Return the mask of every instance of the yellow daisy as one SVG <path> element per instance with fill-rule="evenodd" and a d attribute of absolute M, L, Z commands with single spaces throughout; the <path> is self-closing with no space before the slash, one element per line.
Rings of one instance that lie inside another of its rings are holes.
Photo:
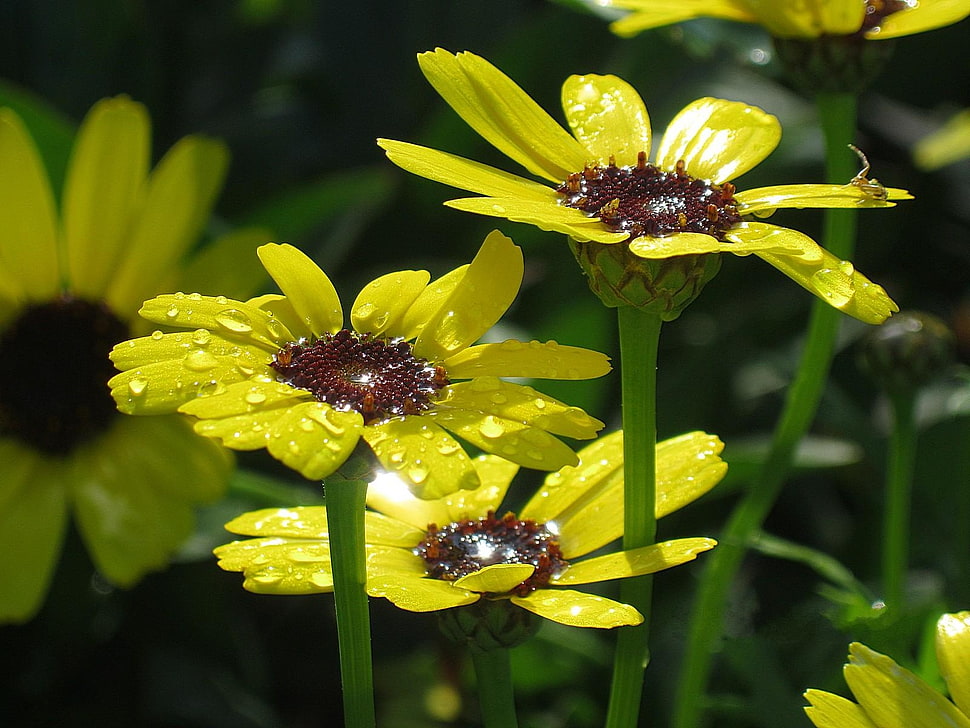
<path fill-rule="evenodd" d="M 368 488 L 365 526 L 368 595 L 385 598 L 404 610 L 420 612 L 435 611 L 472 604 L 481 599 L 503 599 L 548 619 L 572 626 L 607 628 L 641 623 L 642 617 L 632 606 L 565 587 L 653 573 L 691 560 L 716 544 L 710 538 L 686 538 L 580 560 L 585 556 L 623 536 L 623 479 L 622 432 L 601 438 L 580 451 L 580 463 L 548 475 L 543 485 L 519 514 L 496 515 L 518 466 L 491 455 L 473 460 L 482 482 L 480 488 L 433 500 L 417 500 L 396 478 L 379 476 Z M 225 526 L 232 532 L 257 538 L 233 542 L 215 549 L 221 568 L 245 573 L 245 589 L 264 594 L 305 594 L 333 591 L 326 506 L 263 510 L 242 515 Z M 723 447 L 718 437 L 695 431 L 657 444 L 657 517 L 673 512 L 710 490 L 724 475 L 727 465 L 718 457 Z"/>
<path fill-rule="evenodd" d="M 517 295 L 523 272 L 522 251 L 508 238 L 495 231 L 488 236 L 474 260 L 431 282 L 427 271 L 396 271 L 365 285 L 350 310 L 351 328 L 345 328 L 340 300 L 329 278 L 305 255 L 291 245 L 264 245 L 258 251 L 260 260 L 284 293 L 244 302 L 184 293 L 160 296 L 143 304 L 140 315 L 157 324 L 195 330 L 152 335 L 115 346 L 111 358 L 122 372 L 110 381 L 119 409 L 132 415 L 179 411 L 196 417 L 195 430 L 240 451 L 266 447 L 271 455 L 313 480 L 335 473 L 363 438 L 384 467 L 401 475 L 425 498 L 439 497 L 458 488 L 474 488 L 479 482 L 469 457 L 448 431 L 481 448 L 533 469 L 554 470 L 576 461 L 575 453 L 554 435 L 592 439 L 603 424 L 577 408 L 569 407 L 524 385 L 506 382 L 498 377 L 581 379 L 601 376 L 610 369 L 606 355 L 555 343 L 509 341 L 471 346 L 502 316 Z"/>
<path fill-rule="evenodd" d="M 702 17 L 708 17 L 760 24 L 773 36 L 781 38 L 815 38 L 825 35 L 859 35 L 869 40 L 889 39 L 936 29 L 958 22 L 970 14 L 970 0 L 938 0 L 919 2 L 915 0 L 805 0 L 781 2 L 777 0 L 596 0 L 600 6 L 629 10 L 633 12 L 611 24 L 611 30 L 622 36 L 631 36 L 645 30 Z"/>
<path fill-rule="evenodd" d="M 10 109 L 0 109 L 0 506 L 0 621 L 24 621 L 40 608 L 56 564 L 71 512 L 96 568 L 113 584 L 129 587 L 150 571 L 164 567 L 172 553 L 191 532 L 193 505 L 217 498 L 223 491 L 232 465 L 227 452 L 193 433 L 179 417 L 139 420 L 119 416 L 105 386 L 113 371 L 107 356 L 112 346 L 142 329 L 134 312 L 140 301 L 170 286 L 195 269 L 178 264 L 202 232 L 225 174 L 228 154 L 221 142 L 194 136 L 183 138 L 150 171 L 150 123 L 145 107 L 122 96 L 97 102 L 77 132 L 59 210 L 47 174 L 23 121 Z M 216 243 L 218 251 L 249 244 L 264 231 L 237 232 Z"/>
<path fill-rule="evenodd" d="M 950 700 L 890 658 L 858 643 L 850 644 L 849 663 L 844 666 L 844 676 L 858 703 L 825 691 L 809 690 L 804 695 L 812 705 L 804 710 L 813 723 L 820 728 L 939 728 L 944 725 L 953 728 L 970 728 L 970 612 L 943 615 L 937 622 L 936 653 L 941 674 L 949 690 Z"/>
<path fill-rule="evenodd" d="M 714 98 L 699 99 L 682 110 L 664 131 L 653 164 L 647 161 L 652 145 L 651 125 L 644 102 L 630 85 L 615 76 L 569 76 L 562 88 L 563 109 L 572 134 L 563 129 L 515 83 L 487 61 L 471 53 L 452 54 L 440 49 L 419 55 L 420 68 L 443 98 L 485 139 L 534 174 L 553 183 L 551 187 L 448 153 L 398 141 L 377 140 L 392 162 L 416 174 L 484 196 L 446 201 L 452 208 L 534 224 L 542 229 L 564 233 L 584 245 L 623 245 L 636 257 L 651 260 L 710 253 L 755 254 L 831 305 L 863 321 L 878 324 L 898 309 L 883 289 L 797 231 L 749 219 L 768 217 L 778 208 L 885 207 L 910 196 L 905 190 L 870 186 L 859 177 L 842 184 L 801 184 L 766 187 L 738 192 L 730 181 L 757 165 L 771 153 L 780 140 L 781 128 L 776 118 L 753 106 Z"/>

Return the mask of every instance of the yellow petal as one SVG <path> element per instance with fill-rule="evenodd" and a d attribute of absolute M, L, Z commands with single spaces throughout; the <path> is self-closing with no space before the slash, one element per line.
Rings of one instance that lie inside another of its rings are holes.
<path fill-rule="evenodd" d="M 61 273 L 58 262 L 57 247 L 56 210 L 46 171 L 33 142 L 19 117 L 9 109 L 0 109 L 0 199 L 4 200 L 0 208 L 0 277 L 3 281 L 3 288 L 9 289 L 11 298 L 48 301 L 58 291 Z"/>
<path fill-rule="evenodd" d="M 400 323 L 408 309 L 426 287 L 430 279 L 430 274 L 426 271 L 409 271 L 400 271 L 382 276 L 367 284 L 360 292 L 352 307 L 351 320 L 354 330 L 363 333 L 382 334 L 386 332 L 391 336 L 395 336 Z"/>
<path fill-rule="evenodd" d="M 191 245 L 195 244 L 209 218 L 216 197 L 222 185 L 228 161 L 228 151 L 222 143 L 200 137 L 186 137 L 173 146 L 150 175 L 145 188 L 144 199 L 126 241 L 125 251 L 114 271 L 105 294 L 105 299 L 117 312 L 134 312 L 143 300 L 160 292 L 173 276 L 177 265 Z"/>
<path fill-rule="evenodd" d="M 792 184 L 758 188 L 739 192 L 734 196 L 739 204 L 739 211 L 742 215 L 755 214 L 763 217 L 781 208 L 847 208 L 854 209 L 878 207 L 894 207 L 893 203 L 886 200 L 878 199 L 868 194 L 858 186 L 850 184 L 841 185 L 827 184 Z M 887 200 L 913 199 L 907 191 L 894 188 L 886 188 Z"/>
<path fill-rule="evenodd" d="M 427 285 L 414 302 L 406 311 L 399 327 L 399 335 L 406 339 L 412 339 L 418 336 L 427 324 L 443 306 L 464 277 L 469 265 L 465 264 L 449 272 Z"/>
<path fill-rule="evenodd" d="M 648 259 L 662 259 L 684 255 L 695 255 L 712 253 L 729 252 L 730 246 L 709 235 L 698 233 L 677 233 L 661 237 L 641 236 L 632 240 L 629 245 L 630 252 L 641 258 Z"/>
<path fill-rule="evenodd" d="M 429 318 L 415 342 L 413 350 L 415 355 L 434 361 L 442 360 L 475 342 L 500 319 L 517 295 L 524 270 L 522 251 L 507 237 L 496 230 L 488 235 L 479 251 L 465 272 L 461 282 L 442 303 L 441 307 Z"/>
<path fill-rule="evenodd" d="M 570 626 L 592 628 L 610 628 L 637 625 L 643 621 L 642 615 L 633 607 L 602 597 L 573 590 L 539 589 L 524 597 L 511 597 L 512 603 L 549 620 Z"/>
<path fill-rule="evenodd" d="M 268 508 L 244 513 L 225 524 L 225 529 L 238 535 L 257 536 L 289 537 L 300 539 L 328 539 L 328 525 L 326 508 L 322 506 L 299 506 L 291 508 Z"/>
<path fill-rule="evenodd" d="M 804 695 L 812 706 L 804 708 L 806 714 L 817 728 L 880 728 L 867 717 L 864 710 L 857 704 L 838 695 L 818 690 L 807 690 Z"/>
<path fill-rule="evenodd" d="M 389 160 L 398 166 L 416 175 L 460 189 L 483 195 L 540 202 L 548 200 L 554 191 L 547 186 L 463 157 L 417 145 L 388 139 L 377 139 L 378 145 L 384 149 Z"/>
<path fill-rule="evenodd" d="M 396 474 L 409 484 L 414 495 L 424 499 L 436 499 L 460 489 L 475 488 L 478 484 L 478 479 L 469 458 L 460 445 L 429 418 L 420 416 L 407 416 L 368 426 L 364 429 L 363 436 L 385 469 Z"/>
<path fill-rule="evenodd" d="M 876 725 L 888 728 L 938 728 L 943 725 L 955 728 L 970 728 L 970 719 L 939 693 L 934 690 L 916 675 L 895 663 L 891 658 L 876 652 L 859 643 L 852 643 L 849 649 L 849 662 L 844 669 L 845 679 L 860 705 Z"/>
<path fill-rule="evenodd" d="M 866 33 L 866 38 L 871 40 L 888 39 L 914 34 L 954 24 L 970 15 L 970 4 L 965 0 L 935 0 L 935 2 L 923 2 L 889 15 L 879 25 Z"/>
<path fill-rule="evenodd" d="M 451 582 L 418 577 L 410 574 L 386 574 L 379 577 L 367 578 L 367 592 L 371 597 L 385 597 L 396 606 L 407 611 L 422 612 L 434 611 L 472 604 L 480 598 L 479 594 L 455 587 Z"/>
<path fill-rule="evenodd" d="M 606 0 L 602 4 L 611 7 L 627 9 L 633 12 L 610 24 L 610 30 L 621 37 L 631 37 L 643 31 L 678 23 L 700 17 L 710 17 L 754 23 L 759 19 L 735 0 Z"/>
<path fill-rule="evenodd" d="M 246 300 L 265 285 L 266 271 L 260 264 L 256 252 L 257 247 L 272 238 L 272 233 L 265 228 L 248 227 L 234 230 L 220 236 L 193 255 L 183 269 L 177 274 L 168 290 L 196 291 L 208 295 L 223 295 L 238 300 Z"/>
<path fill-rule="evenodd" d="M 535 566 L 527 564 L 493 564 L 458 579 L 453 583 L 457 587 L 480 593 L 503 594 L 508 592 L 530 577 L 535 572 Z"/>
<path fill-rule="evenodd" d="M 533 173 L 553 181 L 562 181 L 570 172 L 582 170 L 585 160 L 586 150 L 515 83 L 485 59 L 467 52 L 454 55 L 440 48 L 418 55 L 418 62 L 427 79 L 450 106 L 477 132 L 498 149 Z"/>
<path fill-rule="evenodd" d="M 68 261 L 68 277 L 75 295 L 98 300 L 108 288 L 117 266 L 126 254 L 132 214 L 140 200 L 149 164 L 150 148 L 150 121 L 144 106 L 120 96 L 100 101 L 94 105 L 85 118 L 78 132 L 67 171 L 63 199 L 63 231 Z"/>
<path fill-rule="evenodd" d="M 707 538 L 686 538 L 656 544 L 627 551 L 614 553 L 570 564 L 564 572 L 553 578 L 551 583 L 555 585 L 573 585 L 598 582 L 653 573 L 694 560 L 698 554 L 711 549 L 717 544 L 715 540 Z"/>
<path fill-rule="evenodd" d="M 952 117 L 939 129 L 918 141 L 913 150 L 914 163 L 922 170 L 930 171 L 954 162 L 970 157 L 970 108 Z"/>
<path fill-rule="evenodd" d="M 333 590 L 332 568 L 330 560 L 329 544 L 325 542 L 272 537 L 235 542 L 218 547 L 214 552 L 219 560 L 218 565 L 226 571 L 241 571 L 245 574 L 244 588 L 255 593 L 285 595 L 329 592 Z"/>
<path fill-rule="evenodd" d="M 538 201 L 491 197 L 487 198 L 462 198 L 445 202 L 446 206 L 471 213 L 503 218 L 516 222 L 531 224 L 546 231 L 563 233 L 576 240 L 584 242 L 592 241 L 604 243 L 618 243 L 628 238 L 629 234 L 612 232 L 595 217 L 589 216 L 578 210 L 559 205 L 555 200 Z"/>
<path fill-rule="evenodd" d="M 610 371 L 609 357 L 601 353 L 577 347 L 561 345 L 554 341 L 546 342 L 533 341 L 526 343 L 511 339 L 501 343 L 471 346 L 442 362 L 452 379 L 465 379 L 484 376 L 561 379 L 576 380 L 594 378 L 604 375 Z"/>
<path fill-rule="evenodd" d="M 263 294 L 247 301 L 248 304 L 256 307 L 270 314 L 291 333 L 291 341 L 296 342 L 302 339 L 310 339 L 314 336 L 305 321 L 301 320 L 290 302 L 286 297 L 279 294 Z"/>
<path fill-rule="evenodd" d="M 447 497 L 432 499 L 419 498 L 411 492 L 411 484 L 392 472 L 381 472 L 368 484 L 366 502 L 368 507 L 396 521 L 424 531 L 431 523 L 444 524 L 451 521 L 446 506 Z M 468 491 L 457 491 L 458 493 L 476 492 L 477 489 Z"/>
<path fill-rule="evenodd" d="M 588 153 L 587 164 L 606 165 L 612 160 L 617 166 L 631 166 L 637 163 L 638 153 L 642 152 L 649 156 L 651 148 L 651 129 L 649 115 L 641 98 L 632 86 L 616 76 L 587 75 L 568 77 L 562 88 L 562 105 L 569 125 L 577 139 L 584 145 Z"/>
<path fill-rule="evenodd" d="M 719 456 L 725 445 L 716 435 L 695 431 L 657 443 L 656 517 L 660 518 L 678 510 L 708 492 L 723 478 L 727 471 L 727 465 Z"/>
<path fill-rule="evenodd" d="M 353 451 L 359 439 L 363 425 L 361 415 L 355 411 L 338 411 L 323 402 L 306 402 L 290 408 L 273 425 L 267 441 L 267 448 L 271 455 L 311 480 L 319 480 L 335 472 L 347 459 Z"/>
<path fill-rule="evenodd" d="M 267 368 L 267 374 L 272 375 L 273 371 L 266 366 L 272 359 L 264 350 L 254 347 L 244 347 L 235 342 L 226 340 L 218 336 L 213 336 L 207 329 L 197 329 L 196 331 L 164 334 L 159 330 L 148 336 L 130 339 L 116 345 L 109 354 L 112 361 L 118 369 L 123 371 L 137 367 L 174 359 L 183 359 L 198 351 L 203 351 L 216 357 L 234 357 L 243 368 Z"/>
<path fill-rule="evenodd" d="M 835 35 L 853 35 L 861 29 L 866 11 L 866 7 L 862 4 L 843 0 L 818 0 L 817 5 L 822 29 L 824 34 Z"/>
<path fill-rule="evenodd" d="M 657 166 L 665 170 L 674 170 L 678 161 L 683 160 L 687 171 L 691 176 L 719 184 L 734 179 L 763 161 L 776 148 L 781 136 L 781 128 L 777 119 L 758 108 L 742 103 L 713 98 L 702 98 L 688 105 L 672 121 L 662 136 L 657 153 Z"/>
<path fill-rule="evenodd" d="M 474 489 L 457 491 L 443 499 L 448 512 L 447 521 L 451 522 L 468 519 L 475 519 L 483 517 L 490 511 L 498 511 L 513 478 L 518 471 L 518 465 L 500 457 L 486 454 L 478 457 L 472 461 L 481 483 L 479 487 Z"/>
<path fill-rule="evenodd" d="M 816 38 L 827 31 L 822 23 L 822 15 L 819 6 L 828 0 L 808 0 L 797 5 L 777 3 L 773 0 L 745 0 L 745 3 L 761 25 L 774 37 L 787 38 Z M 861 25 L 861 16 L 860 21 L 855 27 L 856 31 Z M 845 0 L 836 0 L 845 5 Z M 860 6 L 862 3 L 852 3 Z"/>
<path fill-rule="evenodd" d="M 944 615 L 937 621 L 936 646 L 936 654 L 941 674 L 946 681 L 951 698 L 964 714 L 970 717 L 970 610 L 958 613 Z"/>
<path fill-rule="evenodd" d="M 392 547 L 368 543 L 366 547 L 366 565 L 368 582 L 373 579 L 379 581 L 388 574 L 411 576 L 417 578 L 425 577 L 427 563 L 424 559 L 414 553 L 413 548 L 419 542 L 416 542 L 407 547 Z"/>
<path fill-rule="evenodd" d="M 338 331 L 343 326 L 343 314 L 339 297 L 329 278 L 311 259 L 298 249 L 288 244 L 267 244 L 258 249 L 258 255 L 267 271 L 276 282 L 300 318 L 315 336 Z"/>
<path fill-rule="evenodd" d="M 730 244 L 723 250 L 742 257 L 754 253 L 769 253 L 781 256 L 796 257 L 805 262 L 819 263 L 825 259 L 825 251 L 813 240 L 803 233 L 771 224 L 754 222 L 742 222 L 728 230 L 724 235 Z"/>

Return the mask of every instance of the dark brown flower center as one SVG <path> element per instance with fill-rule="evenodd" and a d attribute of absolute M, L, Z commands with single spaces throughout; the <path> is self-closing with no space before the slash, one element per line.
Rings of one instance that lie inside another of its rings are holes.
<path fill-rule="evenodd" d="M 702 233 L 723 240 L 723 233 L 741 221 L 733 195 L 736 189 L 729 183 L 718 185 L 695 178 L 686 173 L 683 161 L 678 162 L 674 172 L 663 171 L 646 162 L 646 153 L 640 152 L 636 166 L 617 167 L 612 159 L 607 166 L 586 167 L 583 171 L 572 174 L 557 189 L 564 205 L 581 210 L 599 219 L 614 231 L 629 233 L 632 239 L 643 235 L 657 237 L 683 232 Z"/>
<path fill-rule="evenodd" d="M 399 339 L 387 339 L 344 329 L 334 334 L 327 334 L 311 343 L 290 343 L 278 353 L 271 365 L 279 374 L 280 380 L 294 387 L 311 392 L 319 401 L 326 402 L 338 410 L 357 410 L 368 424 L 393 417 L 417 414 L 430 408 L 433 396 L 449 383 L 445 369 L 413 355 L 410 342 Z"/>
<path fill-rule="evenodd" d="M 414 549 L 427 563 L 427 575 L 452 582 L 494 564 L 529 564 L 535 567 L 534 574 L 510 591 L 521 597 L 538 588 L 548 585 L 550 579 L 563 571 L 569 564 L 563 557 L 555 534 L 544 525 L 531 520 L 520 520 L 511 512 L 500 519 L 490 510 L 486 517 L 455 522 L 439 528 L 436 524 L 429 524 L 426 538 Z"/>
<path fill-rule="evenodd" d="M 881 25 L 884 19 L 891 14 L 913 7 L 914 3 L 903 0 L 866 0 L 866 8 L 861 31 L 863 33 Z"/>
<path fill-rule="evenodd" d="M 108 355 L 113 345 L 129 337 L 128 327 L 103 304 L 64 296 L 48 302 L 26 306 L 0 335 L 0 434 L 16 438 L 33 448 L 49 454 L 61 456 L 68 454 L 77 446 L 103 432 L 118 413 L 106 383 L 115 372 Z"/>

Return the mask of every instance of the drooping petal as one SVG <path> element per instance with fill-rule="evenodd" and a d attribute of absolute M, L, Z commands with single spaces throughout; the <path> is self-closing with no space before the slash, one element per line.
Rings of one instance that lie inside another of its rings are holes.
<path fill-rule="evenodd" d="M 361 333 L 382 334 L 386 332 L 393 337 L 408 309 L 426 287 L 430 279 L 430 274 L 426 271 L 413 271 L 407 270 L 384 275 L 367 284 L 359 293 L 352 307 L 351 320 L 354 330 Z"/>
<path fill-rule="evenodd" d="M 817 690 L 807 690 L 804 695 L 811 705 L 803 710 L 817 728 L 879 728 L 866 714 L 864 710 L 857 704 L 845 698 L 828 692 Z"/>
<path fill-rule="evenodd" d="M 195 243 L 208 219 L 216 197 L 222 185 L 228 162 L 228 150 L 222 142 L 198 137 L 186 137 L 175 144 L 149 176 L 142 201 L 126 241 L 124 252 L 109 281 L 103 296 L 113 309 L 125 313 L 135 311 L 142 301 L 164 289 L 163 285 L 170 282 L 177 265 L 191 245 Z"/>
<path fill-rule="evenodd" d="M 906 728 L 938 728 L 945 725 L 954 728 L 970 728 L 970 719 L 955 707 L 952 703 L 917 676 L 899 665 L 889 657 L 874 651 L 859 643 L 852 643 L 849 649 L 849 662 L 844 669 L 844 676 L 856 699 L 875 724 L 879 726 Z"/>
<path fill-rule="evenodd" d="M 913 199 L 906 190 L 886 187 L 887 199 L 879 199 L 867 194 L 859 186 L 850 184 L 841 185 L 827 184 L 792 184 L 751 189 L 736 193 L 735 198 L 739 205 L 739 212 L 743 215 L 753 214 L 763 217 L 781 208 L 848 208 L 852 209 L 888 207 L 896 206 L 888 200 Z"/>
<path fill-rule="evenodd" d="M 425 416 L 410 416 L 402 418 L 397 418 L 365 427 L 363 436 L 385 469 L 394 473 L 410 484 L 412 493 L 419 498 L 436 499 L 460 489 L 475 488 L 478 484 L 478 478 L 468 456 L 459 444 L 430 418 Z"/>
<path fill-rule="evenodd" d="M 517 295 L 524 270 L 522 250 L 507 237 L 496 230 L 488 235 L 479 251 L 465 272 L 461 282 L 443 302 L 441 306 L 428 320 L 414 343 L 413 351 L 416 356 L 435 361 L 443 360 L 475 342 L 500 319 Z"/>
<path fill-rule="evenodd" d="M 511 597 L 512 603 L 549 620 L 570 626 L 603 629 L 641 624 L 643 616 L 633 607 L 607 598 L 573 590 L 547 589 L 539 589 L 524 597 Z"/>
<path fill-rule="evenodd" d="M 536 568 L 530 564 L 510 564 L 504 563 L 491 565 L 457 579 L 453 584 L 457 587 L 480 593 L 504 594 L 532 576 Z"/>
<path fill-rule="evenodd" d="M 777 119 L 758 108 L 742 103 L 713 98 L 702 98 L 686 106 L 671 122 L 662 136 L 657 153 L 656 165 L 662 169 L 670 171 L 674 170 L 678 161 L 684 160 L 687 173 L 694 177 L 720 184 L 735 178 L 759 164 L 776 148 L 781 136 L 781 128 Z"/>
<path fill-rule="evenodd" d="M 631 37 L 643 31 L 674 24 L 700 17 L 709 17 L 753 23 L 758 22 L 758 18 L 745 8 L 736 0 L 608 0 L 604 4 L 610 7 L 627 9 L 634 11 L 610 24 L 610 30 L 621 37 Z"/>
<path fill-rule="evenodd" d="M 463 198 L 447 201 L 445 205 L 455 209 L 534 225 L 545 231 L 563 233 L 576 240 L 583 242 L 593 241 L 607 244 L 621 242 L 629 237 L 628 234 L 612 232 L 595 217 L 587 216 L 579 210 L 558 205 L 555 200 L 536 201 L 513 198 Z"/>
<path fill-rule="evenodd" d="M 290 244 L 270 244 L 260 247 L 257 252 L 261 261 L 269 274 L 276 282 L 300 318 L 315 336 L 325 333 L 335 333 L 343 326 L 343 314 L 338 294 L 328 276 L 304 253 Z"/>
<path fill-rule="evenodd" d="M 498 149 L 533 173 L 553 181 L 562 181 L 570 172 L 582 170 L 587 151 L 514 82 L 489 62 L 474 54 L 466 52 L 455 55 L 441 48 L 418 55 L 419 65 L 428 80 L 449 105 L 477 132 Z"/>
<path fill-rule="evenodd" d="M 298 471 L 310 480 L 319 480 L 333 473 L 344 463 L 354 450 L 363 428 L 363 419 L 357 411 L 337 411 L 325 403 L 313 401 L 291 407 L 273 423 L 266 444 L 269 453 L 286 465 Z"/>
<path fill-rule="evenodd" d="M 145 107 L 125 97 L 103 99 L 92 107 L 79 129 L 68 167 L 62 203 L 64 240 L 67 254 L 68 276 L 72 290 L 78 296 L 98 300 L 106 290 L 118 264 L 125 254 L 132 214 L 142 195 L 150 158 L 150 121 Z"/>
<path fill-rule="evenodd" d="M 651 148 L 651 129 L 649 116 L 645 104 L 632 86 L 614 75 L 569 76 L 562 86 L 562 104 L 567 121 L 575 136 L 585 147 L 588 153 L 586 161 L 591 166 L 597 164 L 605 166 L 612 160 L 619 167 L 636 165 L 638 153 L 649 155 Z"/>
<path fill-rule="evenodd" d="M 561 345 L 554 341 L 544 342 L 533 341 L 526 343 L 511 339 L 502 343 L 481 345 L 470 347 L 445 360 L 443 364 L 452 379 L 467 379 L 484 376 L 563 379 L 574 380 L 594 378 L 605 375 L 611 368 L 608 357 L 601 353 L 577 347 Z"/>
<path fill-rule="evenodd" d="M 278 537 L 270 537 L 233 542 L 214 549 L 220 568 L 229 571 L 240 571 L 244 573 L 244 588 L 249 591 L 262 594 L 293 595 L 329 592 L 333 590 L 333 582 L 329 543 L 321 541 L 310 541 Z"/>
<path fill-rule="evenodd" d="M 367 592 L 371 597 L 385 597 L 396 606 L 407 611 L 424 612 L 434 611 L 472 604 L 480 598 L 479 594 L 455 587 L 449 582 L 419 577 L 411 574 L 384 574 L 378 577 L 367 578 Z"/>
<path fill-rule="evenodd" d="M 43 301 L 51 299 L 59 288 L 61 271 L 58 263 L 57 246 L 57 222 L 54 200 L 47 174 L 36 148 L 21 120 L 13 111 L 0 108 L 0 199 L 4 200 L 0 208 L 0 280 L 11 298 Z"/>
<path fill-rule="evenodd" d="M 947 684 L 951 698 L 966 716 L 970 717 L 970 611 L 951 614 L 945 614 L 937 621 L 936 646 L 936 654 L 941 673 Z"/>
<path fill-rule="evenodd" d="M 876 27 L 869 30 L 866 34 L 867 39 L 872 40 L 889 39 L 935 29 L 956 23 L 970 15 L 970 3 L 965 0 L 935 0 L 935 2 L 922 2 L 889 15 Z"/>
<path fill-rule="evenodd" d="M 557 585 L 577 585 L 630 577 L 653 573 L 694 560 L 698 554 L 711 549 L 717 542 L 709 538 L 686 538 L 651 545 L 627 551 L 614 553 L 578 562 L 571 563 L 565 571 L 552 579 L 551 583 Z"/>

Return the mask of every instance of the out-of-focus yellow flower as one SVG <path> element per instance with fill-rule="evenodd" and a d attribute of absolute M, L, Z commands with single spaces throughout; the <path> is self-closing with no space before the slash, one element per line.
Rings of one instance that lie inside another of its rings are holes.
<path fill-rule="evenodd" d="M 631 10 L 630 14 L 614 22 L 610 28 L 620 36 L 631 36 L 645 30 L 702 17 L 718 18 L 760 24 L 773 36 L 781 38 L 815 38 L 825 35 L 860 35 L 869 40 L 889 39 L 936 29 L 958 22 L 970 14 L 970 0 L 817 0 L 790 0 L 782 2 L 775 0 L 596 0 L 600 6 Z"/>
<path fill-rule="evenodd" d="M 372 596 L 385 598 L 404 610 L 423 612 L 470 605 L 481 599 L 508 599 L 516 605 L 548 619 L 572 626 L 607 628 L 641 623 L 642 617 L 632 606 L 565 587 L 653 573 L 689 561 L 716 544 L 710 538 L 687 538 L 576 561 L 623 536 L 623 477 L 622 432 L 601 438 L 580 451 L 580 464 L 552 473 L 519 515 L 495 516 L 518 466 L 493 456 L 482 456 L 473 461 L 481 479 L 481 487 L 436 500 L 418 500 L 395 478 L 378 477 L 368 488 L 366 513 L 367 591 Z M 326 506 L 263 510 L 242 515 L 225 526 L 231 532 L 254 537 L 216 548 L 222 569 L 244 572 L 246 590 L 268 594 L 305 594 L 333 591 Z M 695 432 L 657 444 L 657 517 L 673 512 L 710 490 L 724 475 L 727 465 L 718 457 L 723 445 L 716 436 Z"/>
<path fill-rule="evenodd" d="M 9 109 L 0 109 L 0 554 L 0 621 L 22 621 L 31 617 L 43 603 L 71 513 L 96 568 L 114 585 L 131 586 L 147 572 L 162 568 L 192 530 L 193 505 L 222 495 L 232 464 L 229 454 L 213 442 L 196 436 L 180 417 L 139 420 L 119 416 L 105 384 L 114 372 L 107 355 L 112 346 L 142 329 L 134 312 L 141 301 L 194 274 L 195 264 L 179 265 L 203 230 L 224 177 L 229 154 L 221 143 L 194 135 L 182 139 L 151 169 L 150 121 L 144 106 L 121 96 L 96 103 L 77 131 L 59 210 L 40 156 L 21 119 Z M 207 248 L 209 257 L 253 247 L 269 233 L 251 229 L 228 234 Z M 218 272 L 209 281 L 219 284 Z"/>
<path fill-rule="evenodd" d="M 522 251 L 508 238 L 495 231 L 488 236 L 474 260 L 431 282 L 427 271 L 396 271 L 364 286 L 350 310 L 351 328 L 345 328 L 341 303 L 329 277 L 304 254 L 292 246 L 272 244 L 258 248 L 260 260 L 284 293 L 245 301 L 178 293 L 147 300 L 139 313 L 153 323 L 184 329 L 177 333 L 157 333 L 117 345 L 110 356 L 121 372 L 109 381 L 120 410 L 132 414 L 158 414 L 177 410 L 197 418 L 195 430 L 240 451 L 267 448 L 270 454 L 313 480 L 335 473 L 363 438 L 385 468 L 399 474 L 423 497 L 436 498 L 459 488 L 475 488 L 479 481 L 470 459 L 450 432 L 484 450 L 529 467 L 553 471 L 576 461 L 575 453 L 554 435 L 583 439 L 593 438 L 603 423 L 524 385 L 506 382 L 499 376 L 574 380 L 601 376 L 609 371 L 608 357 L 598 352 L 546 342 L 509 341 L 471 346 L 502 316 L 517 295 L 523 274 Z"/>
<path fill-rule="evenodd" d="M 717 253 L 758 256 L 831 305 L 863 321 L 879 324 L 898 308 L 885 291 L 798 231 L 747 218 L 766 218 L 780 208 L 864 208 L 893 206 L 892 200 L 911 198 L 904 189 L 868 187 L 852 179 L 843 184 L 793 184 L 737 191 L 730 181 L 756 166 L 772 152 L 782 136 L 778 119 L 753 106 L 714 98 L 699 99 L 682 110 L 662 134 L 654 163 L 646 162 L 653 142 L 650 120 L 642 99 L 630 85 L 615 76 L 570 76 L 563 85 L 562 100 L 571 135 L 535 103 L 521 88 L 486 60 L 470 53 L 453 54 L 440 49 L 419 55 L 419 64 L 432 85 L 466 122 L 503 153 L 555 186 L 544 185 L 455 155 L 399 141 L 378 140 L 392 162 L 415 174 L 484 196 L 446 201 L 449 207 L 536 225 L 542 229 L 564 233 L 581 244 L 625 245 L 633 256 L 648 260 Z"/>
<path fill-rule="evenodd" d="M 936 647 L 938 664 L 950 694 L 950 700 L 891 659 L 858 643 L 849 646 L 849 662 L 844 669 L 845 678 L 857 702 L 853 702 L 834 694 L 817 690 L 808 690 L 804 695 L 812 705 L 804 709 L 817 728 L 897 728 L 970 728 L 970 612 L 943 615 L 937 622 Z"/>
<path fill-rule="evenodd" d="M 936 131 L 920 140 L 915 146 L 913 153 L 913 158 L 916 165 L 923 170 L 931 171 L 958 161 L 970 158 L 970 108 L 954 116 Z"/>

